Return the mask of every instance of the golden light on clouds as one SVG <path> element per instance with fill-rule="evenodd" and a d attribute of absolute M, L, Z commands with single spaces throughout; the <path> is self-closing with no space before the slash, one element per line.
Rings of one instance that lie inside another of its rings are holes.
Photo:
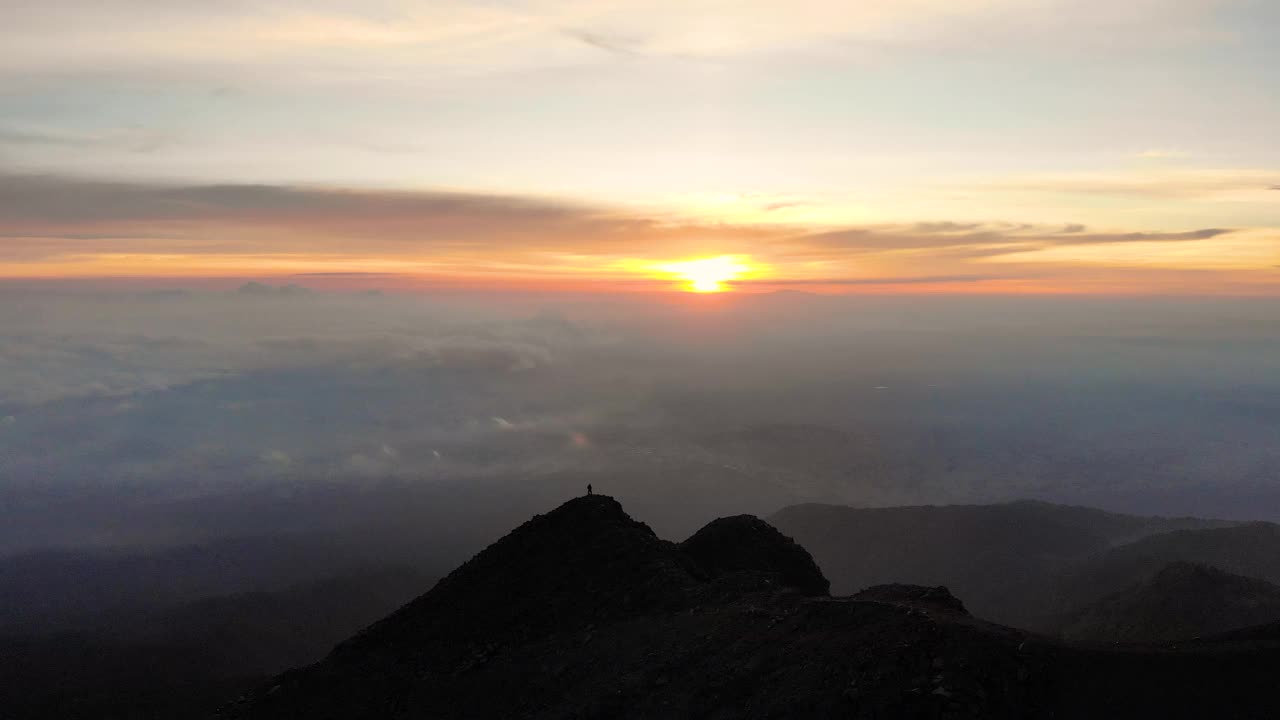
<path fill-rule="evenodd" d="M 1280 231 L 1266 224 L 1142 226 L 947 220 L 869 224 L 731 223 L 715 218 L 699 220 L 683 212 L 642 211 L 571 200 L 439 191 L 356 190 L 288 185 L 174 185 L 43 176 L 0 176 L 0 205 L 7 211 L 0 234 L 0 280 L 96 278 L 304 278 L 307 283 L 400 289 L 458 287 L 599 291 L 762 292 L 791 288 L 820 293 L 1031 292 L 1162 292 L 1280 293 Z M 809 207 L 801 198 L 750 196 L 749 201 L 776 212 Z"/>

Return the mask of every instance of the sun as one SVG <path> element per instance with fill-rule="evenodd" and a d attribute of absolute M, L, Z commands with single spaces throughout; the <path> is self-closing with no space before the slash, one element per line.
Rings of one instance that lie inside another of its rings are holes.
<path fill-rule="evenodd" d="M 716 257 L 696 259 L 665 264 L 658 268 L 662 271 L 682 278 L 688 282 L 687 290 L 698 293 L 716 293 L 726 290 L 725 283 L 749 272 L 751 269 L 742 256 L 726 255 Z"/>

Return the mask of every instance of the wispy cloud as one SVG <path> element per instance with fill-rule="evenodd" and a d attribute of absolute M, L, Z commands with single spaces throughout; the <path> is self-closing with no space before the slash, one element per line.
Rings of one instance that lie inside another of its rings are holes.
<path fill-rule="evenodd" d="M 1255 193 L 1264 188 L 1275 188 L 1280 171 L 1265 169 L 1187 169 L 1134 172 L 1116 171 L 1104 173 L 1082 173 L 1008 178 L 994 181 L 977 181 L 967 186 L 1011 191 L 1188 200 L 1207 200 L 1234 196 L 1244 193 Z"/>
<path fill-rule="evenodd" d="M 613 54 L 629 56 L 640 56 L 639 44 L 633 39 L 627 39 L 579 29 L 567 29 L 563 32 L 569 37 L 579 41 L 591 47 Z"/>
<path fill-rule="evenodd" d="M 1231 248 L 1234 267 L 1269 267 L 1274 255 L 1257 262 L 1269 238 L 1256 232 L 1222 228 L 1135 231 L 1095 229 L 1079 224 L 929 221 L 871 225 L 814 231 L 802 227 L 704 222 L 577 201 L 510 195 L 433 191 L 380 191 L 282 185 L 175 185 L 27 175 L 0 177 L 0 276 L 130 275 L 297 276 L 375 283 L 380 279 L 400 284 L 414 277 L 562 281 L 632 281 L 639 267 L 655 268 L 654 261 L 726 254 L 744 255 L 763 268 L 761 280 L 827 286 L 971 284 L 1038 277 L 1045 266 L 1061 275 L 1074 259 L 1077 268 L 1095 267 L 1155 253 L 1183 267 L 1216 267 L 1214 249 Z M 993 275 L 989 263 L 998 261 L 1009 270 Z"/>
<path fill-rule="evenodd" d="M 804 235 L 792 239 L 796 246 L 856 250 L 897 250 L 973 248 L 1012 252 L 1022 249 L 1029 245 L 1043 246 L 1064 245 L 1092 245 L 1149 242 L 1185 242 L 1211 239 L 1234 231 L 1230 229 L 1210 228 L 1176 232 L 1090 232 L 1082 225 L 1069 225 L 1064 230 L 1021 224 L 1006 224 L 918 223 L 911 225 L 862 227 Z"/>
<path fill-rule="evenodd" d="M 1134 157 L 1147 160 L 1166 160 L 1187 158 L 1191 155 L 1184 151 L 1172 149 L 1149 149 L 1132 154 Z"/>
<path fill-rule="evenodd" d="M 0 146 L 45 146 L 78 149 L 111 149 L 142 153 L 156 151 L 174 142 L 173 134 L 154 129 L 130 128 L 91 133 L 43 130 L 13 127 L 0 127 Z"/>
<path fill-rule="evenodd" d="M 0 177 L 0 230 L 7 239 L 0 248 L 0 261 L 55 260 L 112 256 L 123 262 L 164 262 L 167 256 L 197 257 L 251 265 L 254 257 L 294 266 L 295 272 L 385 272 L 406 267 L 330 267 L 326 265 L 372 260 L 409 265 L 423 273 L 442 269 L 509 273 L 575 271 L 575 258 L 657 257 L 681 256 L 694 241 L 706 252 L 735 250 L 756 239 L 779 234 L 777 230 L 682 222 L 589 204 L 540 198 L 437 191 L 373 191 L 279 185 L 170 185 L 27 175 Z"/>
<path fill-rule="evenodd" d="M 754 285 L 785 287 L 790 286 L 881 286 L 904 285 L 945 285 L 989 282 L 995 280 L 1022 279 L 1027 276 L 1003 274 L 967 274 L 961 275 L 894 276 L 880 277 L 837 277 L 794 279 L 775 279 L 735 281 L 733 285 L 749 286 Z"/>
<path fill-rule="evenodd" d="M 595 3 L 531 0 L 480 4 L 461 0 L 406 4 L 392 0 L 340 1 L 318 5 L 290 0 L 269 5 L 242 3 L 108 3 L 69 0 L 53 5 L 29 4 L 8 13 L 0 37 L 9 73 L 135 71 L 161 67 L 208 67 L 235 68 L 296 77 L 305 74 L 307 62 L 339 65 L 325 57 L 340 51 L 344 67 L 400 72 L 426 65 L 440 69 L 535 67 L 587 60 L 565 57 L 562 39 L 566 32 L 587 47 L 628 55 L 642 45 L 647 53 L 672 56 L 724 56 L 818 45 L 834 48 L 855 39 L 865 46 L 938 48 L 993 41 L 1030 44 L 1045 36 L 1060 37 L 1075 30 L 1090 38 L 1124 38 L 1127 43 L 1198 39 L 1214 4 L 1208 0 L 1145 0 L 1135 9 L 1099 0 L 1054 0 L 1029 6 L 1021 0 L 864 0 L 855 4 L 833 0 L 794 0 L 785 4 L 764 0 L 715 0 L 691 4 L 683 0 L 613 0 Z"/>

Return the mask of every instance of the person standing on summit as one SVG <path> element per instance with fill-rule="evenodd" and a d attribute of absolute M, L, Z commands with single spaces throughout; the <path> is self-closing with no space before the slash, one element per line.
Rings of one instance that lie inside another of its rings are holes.
<path fill-rule="evenodd" d="M 587 484 L 587 495 L 592 495 L 593 493 L 593 489 L 591 484 Z"/>

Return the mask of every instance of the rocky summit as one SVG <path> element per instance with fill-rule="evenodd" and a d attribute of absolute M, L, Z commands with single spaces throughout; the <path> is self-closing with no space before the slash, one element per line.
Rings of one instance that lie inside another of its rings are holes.
<path fill-rule="evenodd" d="M 708 575 L 717 576 L 734 572 L 761 573 L 776 573 L 781 584 L 809 595 L 824 596 L 829 594 L 830 584 L 806 550 L 763 520 L 748 514 L 714 520 L 678 546 Z"/>
<path fill-rule="evenodd" d="M 1280 666 L 1280 641 L 1274 632 L 1254 637 L 1238 632 L 1220 642 L 1104 648 L 1069 645 L 972 618 L 946 588 L 884 585 L 844 599 L 827 595 L 828 582 L 805 550 L 758 518 L 741 516 L 716 520 L 680 545 L 662 540 L 609 497 L 588 495 L 536 516 L 461 566 L 426 593 L 337 647 L 319 664 L 286 673 L 221 711 L 223 717 L 240 719 L 481 718 L 989 718 L 1277 717 L 1280 701 L 1270 686 Z"/>

